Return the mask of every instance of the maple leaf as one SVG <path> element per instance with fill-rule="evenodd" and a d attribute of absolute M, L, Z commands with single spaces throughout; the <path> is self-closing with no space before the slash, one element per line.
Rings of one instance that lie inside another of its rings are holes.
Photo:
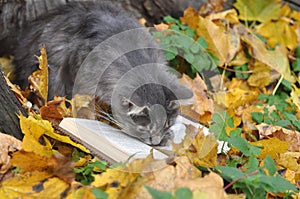
<path fill-rule="evenodd" d="M 236 7 L 240 14 L 239 17 L 240 19 L 250 21 L 257 21 L 264 22 L 268 21 L 272 19 L 276 19 L 279 17 L 280 5 L 281 0 L 265 0 L 255 1 L 241 0 L 237 0 L 235 4 L 234 2 L 234 7 Z"/>

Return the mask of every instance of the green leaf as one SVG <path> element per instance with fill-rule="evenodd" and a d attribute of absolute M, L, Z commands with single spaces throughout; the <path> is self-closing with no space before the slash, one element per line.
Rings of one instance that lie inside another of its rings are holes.
<path fill-rule="evenodd" d="M 249 159 L 247 172 L 245 173 L 250 173 L 255 171 L 257 170 L 259 165 L 259 160 L 258 162 L 257 158 L 253 157 L 250 157 Z"/>
<path fill-rule="evenodd" d="M 204 38 L 203 37 L 199 37 L 196 41 L 203 49 L 207 49 L 208 48 L 208 44 Z"/>
<path fill-rule="evenodd" d="M 226 124 L 226 119 L 227 121 L 229 117 L 228 114 L 224 111 L 218 111 L 220 112 L 213 113 L 212 117 L 212 121 L 215 122 L 209 127 L 209 131 L 213 133 L 218 140 L 222 141 L 226 141 L 228 137 L 226 133 L 226 128 L 225 130 Z"/>
<path fill-rule="evenodd" d="M 291 122 L 287 120 L 279 120 L 281 121 L 274 122 L 273 125 L 278 126 L 280 126 L 288 129 L 291 127 L 289 127 L 291 124 Z"/>
<path fill-rule="evenodd" d="M 292 67 L 294 72 L 299 72 L 300 70 L 300 59 L 298 56 L 294 62 L 292 62 Z"/>
<path fill-rule="evenodd" d="M 230 137 L 237 137 L 241 135 L 242 131 L 242 129 L 240 128 L 238 128 L 230 132 Z"/>
<path fill-rule="evenodd" d="M 268 154 L 264 160 L 264 169 L 265 167 L 268 171 L 270 176 L 276 175 L 275 174 L 277 171 L 276 165 L 274 160 L 273 160 Z"/>
<path fill-rule="evenodd" d="M 264 118 L 263 114 L 260 112 L 252 112 L 251 115 L 252 115 L 252 119 L 257 123 L 262 123 Z"/>
<path fill-rule="evenodd" d="M 95 195 L 96 199 L 107 199 L 108 198 L 108 194 L 103 191 L 102 190 L 97 188 L 93 188 L 92 191 L 93 194 Z"/>
<path fill-rule="evenodd" d="M 176 199 L 192 199 L 193 195 L 192 191 L 188 188 L 184 187 L 182 188 L 178 188 L 175 192 Z"/>
<path fill-rule="evenodd" d="M 295 56 L 298 58 L 300 58 L 300 45 L 298 45 L 295 49 Z"/>
<path fill-rule="evenodd" d="M 245 175 L 244 174 L 243 172 L 242 172 L 238 169 L 233 167 L 223 166 L 218 166 L 214 168 L 218 170 L 219 171 L 221 171 L 221 176 L 227 180 L 228 181 L 232 181 L 236 179 L 240 178 Z"/>
<path fill-rule="evenodd" d="M 259 178 L 260 182 L 260 183 L 265 184 L 263 187 L 268 192 L 276 193 L 280 193 L 290 191 L 297 191 L 297 188 L 285 179 L 281 177 L 277 176 L 262 176 Z M 267 185 L 269 186 L 266 186 Z"/>
<path fill-rule="evenodd" d="M 164 19 L 165 22 L 168 23 L 180 23 L 180 21 L 179 20 L 174 18 L 170 16 L 165 16 Z"/>
<path fill-rule="evenodd" d="M 281 83 L 282 83 L 282 84 L 285 88 L 286 90 L 291 91 L 292 90 L 292 86 L 290 82 L 284 79 L 283 79 Z"/>
<path fill-rule="evenodd" d="M 282 113 L 284 118 L 288 120 L 293 121 L 297 120 L 297 117 L 293 114 L 286 112 L 284 112 Z"/>
<path fill-rule="evenodd" d="M 228 138 L 227 141 L 230 144 L 234 146 L 244 154 L 242 155 L 249 156 L 257 156 L 259 155 L 261 150 L 258 147 L 250 145 L 247 140 L 241 137 L 234 137 L 232 138 Z"/>
<path fill-rule="evenodd" d="M 258 100 L 267 100 L 268 99 L 268 95 L 264 94 L 261 94 L 258 96 Z"/>
<path fill-rule="evenodd" d="M 155 199 L 170 199 L 172 198 L 172 194 L 170 193 L 156 190 L 146 185 L 145 186 L 145 187 L 151 196 Z"/>
<path fill-rule="evenodd" d="M 191 53 L 185 53 L 184 56 L 185 60 L 189 63 L 193 63 L 193 62 L 195 58 L 193 54 Z"/>

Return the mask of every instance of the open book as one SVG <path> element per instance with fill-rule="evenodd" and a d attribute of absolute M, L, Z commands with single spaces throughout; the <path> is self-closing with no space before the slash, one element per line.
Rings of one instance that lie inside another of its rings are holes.
<path fill-rule="evenodd" d="M 108 162 L 112 164 L 118 162 L 126 162 L 129 158 L 132 159 L 143 158 L 150 154 L 152 147 L 144 143 L 139 140 L 128 135 L 119 130 L 99 121 L 91 120 L 87 119 L 71 118 L 64 118 L 59 126 L 63 129 L 69 133 L 66 134 L 71 134 L 73 138 L 83 144 L 88 146 L 90 146 L 86 148 L 91 148 L 98 154 L 95 154 L 99 156 Z M 171 127 L 173 131 L 175 136 L 173 141 L 176 143 L 180 143 L 185 135 L 185 124 L 191 124 L 196 126 L 200 125 L 184 118 L 179 116 L 175 125 Z M 171 144 L 170 146 L 156 147 L 153 150 L 153 154 L 154 158 L 159 159 L 166 158 L 168 154 L 161 151 L 171 151 L 172 149 Z M 206 128 L 206 132 L 208 133 L 208 129 Z M 162 150 L 155 150 L 160 149 Z"/>

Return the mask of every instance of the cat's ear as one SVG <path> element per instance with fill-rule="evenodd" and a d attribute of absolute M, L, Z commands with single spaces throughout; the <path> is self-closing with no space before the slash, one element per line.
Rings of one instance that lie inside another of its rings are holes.
<path fill-rule="evenodd" d="M 189 99 L 193 97 L 193 92 L 189 89 L 179 84 L 176 84 L 176 85 L 172 87 L 172 91 L 176 96 L 178 100 L 184 100 Z"/>
<path fill-rule="evenodd" d="M 122 101 L 122 105 L 126 107 L 128 111 L 127 114 L 129 116 L 134 116 L 132 115 L 139 116 L 148 116 L 149 114 L 149 112 L 150 108 L 146 106 L 141 107 L 137 105 L 130 100 L 126 98 L 123 98 Z"/>

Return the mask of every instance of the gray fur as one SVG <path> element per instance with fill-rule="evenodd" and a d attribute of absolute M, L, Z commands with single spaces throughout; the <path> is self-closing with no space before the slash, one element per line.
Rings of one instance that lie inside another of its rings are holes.
<path fill-rule="evenodd" d="M 191 91 L 180 85 L 175 74 L 169 71 L 168 67 L 164 65 L 166 61 L 161 50 L 149 33 L 139 25 L 135 18 L 126 13 L 115 5 L 108 2 L 78 2 L 68 4 L 29 24 L 24 34 L 20 38 L 18 46 L 14 54 L 16 68 L 17 83 L 24 87 L 28 84 L 27 77 L 38 68 L 34 56 L 38 51 L 41 45 L 45 44 L 47 51 L 49 66 L 49 97 L 56 95 L 72 97 L 76 93 L 90 94 L 100 98 L 102 102 L 111 105 L 114 117 L 126 133 L 140 139 L 146 143 L 156 145 L 164 143 L 170 137 L 169 127 L 173 125 L 178 112 L 179 100 L 186 99 L 192 97 Z"/>

